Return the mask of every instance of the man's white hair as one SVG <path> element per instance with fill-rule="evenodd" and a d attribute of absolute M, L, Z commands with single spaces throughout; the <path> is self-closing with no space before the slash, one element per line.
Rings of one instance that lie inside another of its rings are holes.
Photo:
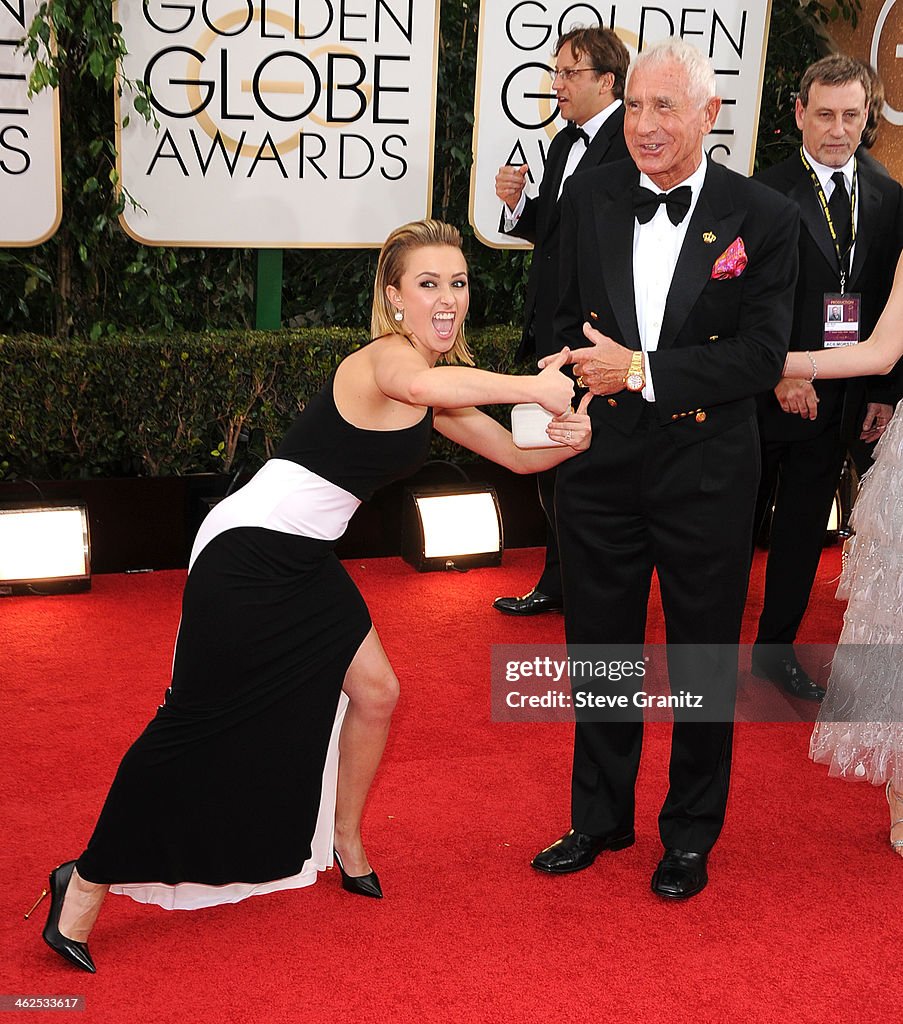
<path fill-rule="evenodd" d="M 675 62 L 682 66 L 687 76 L 690 97 L 700 108 L 717 95 L 716 78 L 714 68 L 711 62 L 702 52 L 692 45 L 679 38 L 669 38 L 643 50 L 631 63 L 628 73 L 626 87 L 628 91 L 631 79 L 635 71 L 643 67 L 659 66 L 666 63 Z"/>

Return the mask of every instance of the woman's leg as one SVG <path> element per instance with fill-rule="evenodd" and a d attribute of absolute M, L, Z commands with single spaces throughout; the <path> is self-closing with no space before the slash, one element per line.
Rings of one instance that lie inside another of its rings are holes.
<path fill-rule="evenodd" d="M 88 882 L 79 876 L 77 870 L 73 869 L 64 900 L 58 927 L 63 936 L 78 942 L 86 942 L 99 913 L 109 885 Z"/>
<path fill-rule="evenodd" d="M 392 714 L 398 699 L 399 685 L 375 629 L 371 628 L 356 654 L 346 674 L 343 689 L 349 700 L 339 740 L 339 760 L 335 822 L 335 845 L 347 873 L 351 876 L 367 875 L 371 870 L 363 846 L 360 832 L 361 820 L 367 795 L 385 746 Z"/>
<path fill-rule="evenodd" d="M 886 795 L 890 810 L 891 829 L 890 834 L 890 843 L 895 852 L 903 857 L 903 792 L 895 788 L 892 781 L 888 781 L 886 788 Z"/>

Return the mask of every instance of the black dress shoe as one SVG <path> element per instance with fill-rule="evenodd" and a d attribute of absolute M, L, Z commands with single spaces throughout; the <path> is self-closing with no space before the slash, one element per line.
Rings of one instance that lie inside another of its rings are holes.
<path fill-rule="evenodd" d="M 96 969 L 86 943 L 70 939 L 59 931 L 59 922 L 67 888 L 75 866 L 75 861 L 69 861 L 54 869 L 49 876 L 49 892 L 51 900 L 47 921 L 43 930 L 43 938 L 47 945 L 70 963 L 87 972 L 96 973 Z M 48 893 L 46 889 L 37 903 Z"/>
<path fill-rule="evenodd" d="M 821 702 L 826 694 L 826 690 L 812 679 L 798 661 L 792 650 L 777 657 L 770 657 L 760 654 L 755 647 L 752 654 L 751 671 L 759 678 L 768 679 L 792 696 L 806 700 Z"/>
<path fill-rule="evenodd" d="M 575 872 L 590 867 L 601 852 L 621 850 L 635 844 L 635 834 L 632 830 L 617 836 L 609 837 L 596 837 L 572 830 L 535 856 L 531 863 L 535 869 L 552 874 L 563 874 Z"/>
<path fill-rule="evenodd" d="M 652 877 L 651 884 L 652 891 L 663 898 L 677 900 L 689 899 L 699 893 L 706 886 L 708 879 L 706 868 L 707 854 L 683 851 L 676 849 L 667 849 Z"/>
<path fill-rule="evenodd" d="M 380 899 L 384 897 L 378 877 L 374 871 L 362 876 L 351 876 L 346 873 L 338 852 L 334 850 L 334 857 L 342 877 L 342 888 L 350 893 Z"/>
<path fill-rule="evenodd" d="M 529 616 L 554 611 L 560 611 L 563 607 L 563 602 L 561 598 L 554 598 L 535 589 L 521 597 L 498 597 L 493 602 L 493 607 L 503 613 L 510 615 Z"/>

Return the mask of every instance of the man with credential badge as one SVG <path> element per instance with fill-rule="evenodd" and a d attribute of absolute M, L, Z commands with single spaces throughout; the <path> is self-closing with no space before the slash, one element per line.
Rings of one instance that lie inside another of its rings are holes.
<path fill-rule="evenodd" d="M 754 395 L 775 385 L 784 364 L 797 268 L 798 213 L 786 199 L 704 157 L 703 142 L 720 112 L 713 66 L 698 50 L 681 40 L 670 40 L 642 51 L 631 67 L 625 94 L 625 137 L 632 159 L 573 175 L 562 196 L 561 299 L 556 316 L 555 347 L 570 346 L 579 382 L 596 395 L 588 406 L 594 432 L 591 449 L 559 472 L 556 495 L 569 653 L 584 645 L 617 645 L 621 657 L 641 657 L 652 574 L 658 574 L 667 633 L 670 692 L 702 695 L 702 711 L 675 709 L 667 796 L 658 818 L 664 853 L 652 877 L 652 891 L 668 900 L 692 898 L 708 884 L 707 861 L 723 825 L 728 792 L 740 627 L 746 594 L 754 505 L 760 471 Z M 613 712 L 601 721 L 577 714 L 572 777 L 571 830 L 533 859 L 535 869 L 557 875 L 587 869 L 605 850 L 619 850 L 634 843 L 635 786 L 643 738 L 643 721 Z"/>
<path fill-rule="evenodd" d="M 801 150 L 755 177 L 797 204 L 801 218 L 799 245 L 800 266 L 789 349 L 809 352 L 856 343 L 869 336 L 888 297 L 903 238 L 903 190 L 896 181 L 859 162 L 855 155 L 867 117 L 871 85 L 868 69 L 860 62 L 836 53 L 811 65 L 804 74 L 796 104 L 796 123 L 802 134 Z M 764 598 L 752 660 L 753 672 L 799 698 L 820 701 L 825 693 L 799 662 L 792 644 L 808 604 L 848 443 L 856 434 L 866 441 L 876 441 L 893 415 L 894 384 L 886 379 L 818 381 L 816 359 L 811 355 L 812 375 L 808 381 L 784 379 L 759 397 L 759 424 L 762 441 L 763 475 L 757 500 L 756 525 L 760 525 L 773 505 Z"/>

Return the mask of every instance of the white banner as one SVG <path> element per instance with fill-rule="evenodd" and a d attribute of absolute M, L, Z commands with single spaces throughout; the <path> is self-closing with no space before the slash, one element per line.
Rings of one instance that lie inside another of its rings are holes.
<path fill-rule="evenodd" d="M 527 247 L 527 243 L 498 233 L 501 205 L 493 190 L 497 168 L 506 163 L 530 165 L 528 196 L 537 194 L 549 143 L 562 125 L 548 72 L 553 66 L 552 50 L 560 35 L 574 28 L 601 25 L 614 30 L 633 56 L 641 49 L 670 36 L 681 36 L 713 60 L 723 104 L 714 132 L 706 138 L 706 149 L 720 162 L 746 175 L 752 172 L 771 3 L 754 0 L 695 0 L 692 7 L 670 0 L 650 4 L 634 1 L 575 3 L 568 0 L 483 0 L 481 8 L 469 220 L 480 240 L 495 248 Z"/>
<path fill-rule="evenodd" d="M 145 244 L 272 247 L 378 247 L 397 225 L 426 216 L 431 208 L 439 0 L 152 0 L 114 4 L 129 53 L 123 64 L 123 78 L 148 83 L 159 128 L 134 113 L 127 84 L 116 108 L 121 186 L 140 208 L 128 204 L 121 220 L 128 233 Z"/>
<path fill-rule="evenodd" d="M 17 49 L 38 9 L 38 0 L 0 0 L 0 245 L 14 247 L 38 245 L 53 235 L 59 226 L 62 212 L 58 97 L 56 89 L 46 89 L 30 100 L 27 93 L 33 62 Z"/>

